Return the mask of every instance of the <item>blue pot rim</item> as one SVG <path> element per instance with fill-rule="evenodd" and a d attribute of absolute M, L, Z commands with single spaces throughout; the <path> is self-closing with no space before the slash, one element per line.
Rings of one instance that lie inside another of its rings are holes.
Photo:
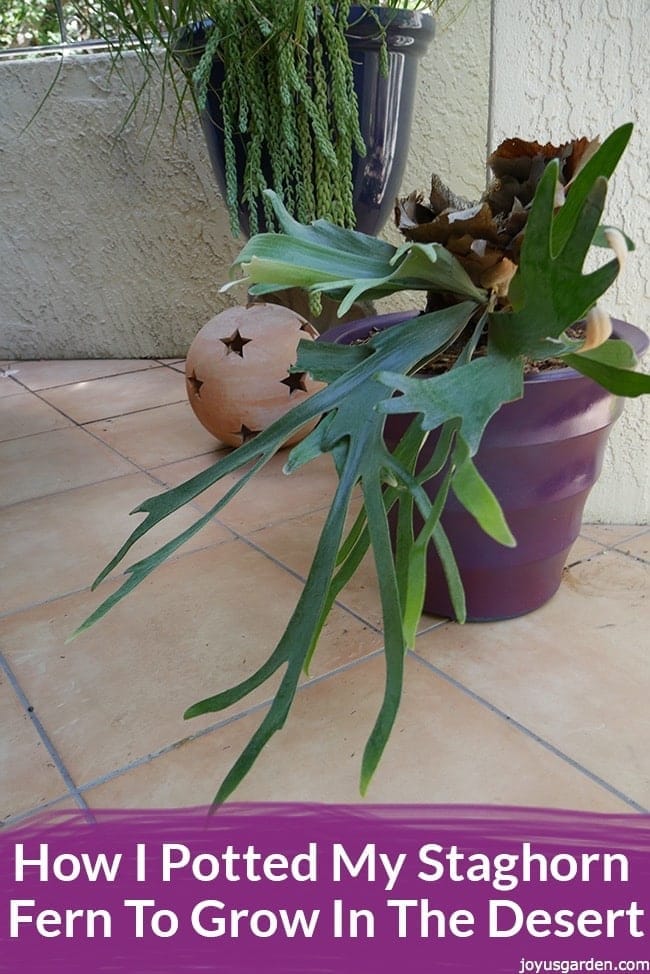
<path fill-rule="evenodd" d="M 353 5 L 350 10 L 348 21 L 348 40 L 351 45 L 369 46 L 380 46 L 381 35 L 377 30 L 377 22 L 385 29 L 389 47 L 391 47 L 391 34 L 413 34 L 411 41 L 418 37 L 418 53 L 426 49 L 435 33 L 435 18 L 429 11 L 373 6 L 371 16 L 366 8 L 359 5 Z M 186 59 L 191 70 L 205 45 L 206 30 L 214 23 L 209 17 L 176 29 L 176 45 L 184 44 L 178 56 L 180 60 Z M 403 45 L 397 37 L 396 46 L 401 48 Z"/>
<path fill-rule="evenodd" d="M 435 32 L 435 18 L 431 12 L 423 10 L 377 6 L 372 7 L 370 12 L 368 8 L 355 4 L 350 9 L 348 20 L 348 38 L 356 39 L 379 38 L 376 29 L 378 23 L 389 32 L 394 31 L 406 32 L 413 31 L 423 38 L 424 43 L 428 44 Z"/>

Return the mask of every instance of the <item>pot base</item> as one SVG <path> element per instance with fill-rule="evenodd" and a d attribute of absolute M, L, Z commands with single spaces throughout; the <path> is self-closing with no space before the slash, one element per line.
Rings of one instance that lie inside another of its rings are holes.
<path fill-rule="evenodd" d="M 466 592 L 468 623 L 482 623 L 508 620 L 526 615 L 542 607 L 555 595 L 561 585 L 564 567 L 571 545 L 546 559 L 502 570 L 497 574 L 479 570 L 465 569 L 461 572 Z M 435 567 L 429 569 L 427 595 L 423 611 L 427 614 L 453 619 L 453 612 L 442 571 L 438 561 Z M 497 598 L 494 594 L 495 585 L 499 590 Z"/>

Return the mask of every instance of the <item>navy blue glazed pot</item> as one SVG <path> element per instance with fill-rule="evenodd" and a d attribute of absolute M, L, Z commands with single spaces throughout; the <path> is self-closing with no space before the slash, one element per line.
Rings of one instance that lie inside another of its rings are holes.
<path fill-rule="evenodd" d="M 622 412 L 623 401 L 572 369 L 549 370 L 526 378 L 523 399 L 504 405 L 488 424 L 474 462 L 499 499 L 518 546 L 506 548 L 487 537 L 452 494 L 441 518 L 457 560 L 466 595 L 468 621 L 488 621 L 511 618 L 531 612 L 546 603 L 558 590 L 567 556 L 580 531 L 585 502 L 600 473 L 606 444 L 611 428 Z M 429 550 L 425 612 L 441 616 L 454 615 L 440 562 L 432 545 Z M 321 336 L 321 340 L 347 344 L 364 337 L 370 328 L 381 330 L 404 320 L 404 314 L 393 314 L 337 326 Z M 637 327 L 614 319 L 614 336 L 626 340 L 640 357 L 650 345 L 650 338 Z M 396 415 L 386 418 L 385 437 L 391 447 L 397 444 L 412 417 Z M 435 432 L 429 439 L 421 462 L 429 457 L 436 440 Z"/>
<path fill-rule="evenodd" d="M 414 102 L 418 62 L 433 38 L 435 27 L 434 17 L 427 12 L 376 7 L 370 16 L 361 6 L 352 6 L 349 19 L 348 44 L 354 67 L 354 82 L 359 104 L 360 127 L 367 149 L 365 158 L 354 154 L 352 178 L 356 229 L 375 236 L 382 228 L 392 211 L 406 165 Z M 224 199 L 226 194 L 225 163 L 222 117 L 218 95 L 223 79 L 223 65 L 216 60 L 212 70 L 207 107 L 200 117 L 214 173 Z M 195 65 L 204 43 L 204 28 L 197 24 L 192 30 L 194 53 L 189 53 L 187 35 L 183 36 L 184 55 L 178 58 L 188 70 Z M 388 77 L 380 72 L 380 38 L 378 22 L 386 28 L 389 68 Z M 239 207 L 240 228 L 248 237 L 249 221 L 246 208 Z M 237 148 L 237 170 L 243 173 L 246 148 L 241 141 Z M 259 224 L 262 229 L 266 224 L 260 210 Z M 266 178 L 272 188 L 270 168 Z"/>

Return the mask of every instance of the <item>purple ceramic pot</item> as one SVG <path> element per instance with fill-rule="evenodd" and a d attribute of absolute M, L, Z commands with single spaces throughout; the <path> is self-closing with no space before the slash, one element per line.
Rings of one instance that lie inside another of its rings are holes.
<path fill-rule="evenodd" d="M 504 405 L 488 424 L 474 462 L 498 498 L 518 546 L 508 549 L 487 537 L 452 494 L 441 518 L 457 560 L 466 595 L 468 621 L 488 621 L 521 616 L 543 605 L 557 592 L 568 552 L 579 534 L 585 501 L 600 472 L 607 439 L 612 426 L 623 410 L 623 401 L 570 368 L 543 372 L 526 378 L 523 399 Z M 427 591 L 424 606 L 426 612 L 445 617 L 453 614 L 441 565 L 432 545 L 428 559 Z M 404 320 L 405 314 L 393 314 L 337 326 L 322 336 L 322 340 L 346 344 L 367 334 L 369 328 L 383 329 Z M 614 335 L 629 342 L 639 357 L 646 350 L 650 341 L 646 334 L 630 324 L 614 320 Z M 412 417 L 398 415 L 388 417 L 384 434 L 390 446 L 396 445 Z M 429 454 L 435 443 L 435 433 L 428 441 Z"/>

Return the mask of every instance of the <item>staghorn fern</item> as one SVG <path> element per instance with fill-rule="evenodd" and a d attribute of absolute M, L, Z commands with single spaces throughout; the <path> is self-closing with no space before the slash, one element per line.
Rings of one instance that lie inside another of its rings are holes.
<path fill-rule="evenodd" d="M 283 669 L 282 680 L 267 714 L 220 786 L 214 802 L 224 802 L 250 770 L 263 747 L 287 720 L 302 670 L 308 667 L 330 608 L 370 547 L 373 553 L 382 607 L 385 642 L 385 690 L 362 760 L 360 788 L 366 790 L 388 740 L 400 703 L 405 652 L 413 643 L 423 604 L 427 545 L 434 544 L 443 563 L 456 617 L 462 622 L 465 616 L 464 594 L 456 563 L 439 518 L 450 490 L 491 537 L 505 545 L 515 545 L 497 500 L 472 461 L 488 421 L 502 404 L 522 397 L 525 358 L 559 357 L 619 395 L 634 396 L 650 392 L 650 377 L 633 372 L 634 354 L 620 341 L 607 341 L 591 352 L 565 333 L 578 317 L 589 311 L 620 270 L 618 256 L 594 273 L 582 274 L 583 260 L 597 233 L 604 202 L 607 176 L 613 171 L 631 135 L 631 126 L 623 126 L 610 136 L 575 180 L 567 206 L 555 212 L 558 163 L 550 162 L 541 178 L 530 213 L 519 266 L 512 284 L 512 308 L 495 312 L 493 296 L 472 283 L 459 263 L 440 244 L 409 244 L 401 249 L 321 221 L 305 227 L 292 219 L 276 197 L 271 197 L 283 232 L 251 238 L 238 260 L 253 293 L 264 294 L 292 284 L 333 295 L 346 304 L 361 296 L 377 297 L 407 287 L 456 295 L 456 303 L 377 334 L 361 347 L 302 343 L 295 370 L 308 371 L 328 384 L 252 440 L 181 486 L 148 500 L 136 510 L 147 515 L 99 577 L 96 585 L 120 562 L 137 539 L 223 477 L 253 464 L 211 511 L 155 553 L 129 567 L 123 587 L 108 597 L 77 631 L 81 632 L 97 621 L 219 511 L 280 450 L 290 434 L 321 414 L 320 424 L 287 456 L 286 474 L 324 453 L 332 453 L 339 479 L 304 588 L 282 638 L 265 663 L 240 684 L 199 701 L 186 711 L 187 718 L 228 708 Z M 452 370 L 429 379 L 416 376 L 420 364 L 433 358 L 462 337 L 465 346 Z M 391 453 L 382 436 L 387 413 L 414 413 L 406 434 Z M 364 507 L 346 537 L 344 527 L 353 490 L 360 485 Z M 424 470 L 417 471 L 416 460 L 431 430 L 439 430 L 438 444 Z M 488 333 L 486 356 L 472 356 L 479 334 Z M 432 501 L 423 484 L 436 475 L 440 485 Z M 387 514 L 396 512 L 397 536 L 391 545 Z M 422 516 L 422 528 L 414 535 L 414 510 Z"/>

